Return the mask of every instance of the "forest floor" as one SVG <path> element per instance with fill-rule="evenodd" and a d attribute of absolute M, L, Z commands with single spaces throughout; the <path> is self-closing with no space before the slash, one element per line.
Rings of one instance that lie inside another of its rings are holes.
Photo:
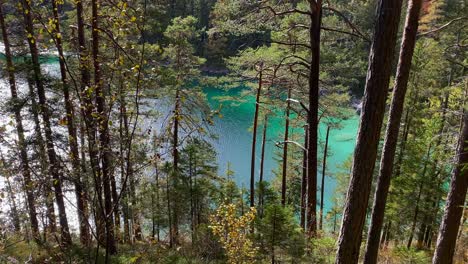
<path fill-rule="evenodd" d="M 53 243 L 49 243 L 39 246 L 32 242 L 28 242 L 22 239 L 16 240 L 11 239 L 0 248 L 0 264 L 7 263 L 105 263 L 105 252 L 101 249 L 98 250 L 99 253 L 96 258 L 96 247 L 86 248 L 75 245 L 67 249 L 63 249 L 58 245 Z M 145 242 L 138 242 L 132 245 L 122 244 L 118 246 L 119 252 L 117 255 L 109 257 L 109 263 L 123 264 L 132 263 L 155 263 L 168 264 L 172 263 L 183 264 L 198 264 L 207 263 L 216 264 L 226 263 L 225 258 L 210 256 L 208 252 L 200 252 L 196 246 L 192 247 L 188 245 L 170 249 L 164 244 L 147 241 Z M 406 247 L 389 247 L 380 251 L 379 263 L 394 264 L 416 264 L 431 263 L 432 251 L 428 250 L 424 250 L 406 249 Z M 329 243 L 313 244 L 318 247 L 309 254 L 298 260 L 286 259 L 279 251 L 275 257 L 277 263 L 334 263 L 335 247 Z M 257 263 L 271 263 L 270 255 L 259 255 L 260 260 Z M 458 257 L 454 263 L 462 263 L 467 254 L 466 247 Z"/>

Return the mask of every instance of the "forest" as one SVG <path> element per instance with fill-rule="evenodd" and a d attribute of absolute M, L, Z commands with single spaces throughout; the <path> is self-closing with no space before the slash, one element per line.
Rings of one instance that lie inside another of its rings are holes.
<path fill-rule="evenodd" d="M 35 0 L 0 0 L 0 233 L 0 263 L 218 263 L 241 264 L 253 263 L 418 264 L 468 264 L 468 213 L 467 206 L 468 172 L 468 0 Z"/>

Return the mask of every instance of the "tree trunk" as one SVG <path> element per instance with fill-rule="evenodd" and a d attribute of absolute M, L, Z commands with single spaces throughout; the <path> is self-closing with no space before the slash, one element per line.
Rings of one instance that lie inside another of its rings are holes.
<path fill-rule="evenodd" d="M 392 61 L 394 53 L 402 4 L 402 0 L 379 0 L 377 14 L 376 26 L 369 58 L 369 63 L 359 129 L 355 150 L 351 175 L 339 238 L 336 263 L 358 263 L 359 251 L 362 239 L 362 235 L 371 187 L 372 175 L 374 169 L 383 118 L 385 110 L 385 105 L 392 66 Z"/>
<path fill-rule="evenodd" d="M 92 55 L 94 67 L 94 87 L 96 96 L 95 100 L 98 117 L 99 144 L 101 156 L 102 174 L 102 179 L 104 195 L 104 208 L 105 213 L 101 215 L 104 218 L 106 231 L 106 260 L 108 253 L 112 255 L 117 253 L 114 234 L 113 213 L 113 206 L 111 190 L 111 179 L 112 175 L 111 164 L 111 151 L 109 131 L 109 126 L 107 114 L 105 93 L 102 86 L 99 49 L 99 33 L 98 12 L 99 0 L 92 0 Z"/>
<path fill-rule="evenodd" d="M 300 224 L 303 230 L 305 231 L 306 216 L 307 198 L 306 196 L 307 192 L 307 182 L 308 178 L 307 175 L 308 171 L 307 167 L 308 163 L 307 154 L 308 154 L 307 150 L 303 150 L 303 169 L 302 173 L 301 190 L 301 203 L 300 220 Z M 304 126 L 305 141 L 304 145 L 308 147 L 308 130 L 307 125 L 305 128 Z"/>
<path fill-rule="evenodd" d="M 70 150 L 70 155 L 73 171 L 73 179 L 75 186 L 75 190 L 77 202 L 78 216 L 80 235 L 80 240 L 83 245 L 87 243 L 89 235 L 88 224 L 87 202 L 85 198 L 85 191 L 81 182 L 81 170 L 77 138 L 77 134 L 74 117 L 75 118 L 73 106 L 70 96 L 66 70 L 65 59 L 63 51 L 60 27 L 60 21 L 57 0 L 52 0 L 52 7 L 54 19 L 55 35 L 55 42 L 59 57 L 59 62 L 63 92 L 64 96 L 66 115 L 66 119 L 68 134 L 68 139 Z"/>
<path fill-rule="evenodd" d="M 179 122 L 181 117 L 180 92 L 180 87 L 177 87 L 176 92 L 174 112 L 174 117 L 173 140 L 173 171 L 172 175 L 173 179 L 173 188 L 176 188 L 178 184 L 179 170 L 178 164 L 179 164 L 178 140 L 179 128 Z M 179 227 L 179 222 L 176 202 L 174 202 L 172 206 L 174 207 L 173 213 L 172 226 L 170 227 L 172 230 L 171 235 L 171 245 L 178 245 Z"/>
<path fill-rule="evenodd" d="M 283 154 L 282 175 L 281 196 L 281 203 L 284 208 L 286 201 L 287 178 L 287 172 L 288 150 L 289 131 L 290 115 L 290 106 L 291 90 L 292 90 L 290 87 L 288 88 L 286 112 L 285 129 L 284 135 Z"/>
<path fill-rule="evenodd" d="M 411 63 L 415 47 L 419 16 L 422 4 L 422 0 L 411 0 L 408 5 L 405 28 L 401 45 L 396 77 L 388 122 L 380 165 L 380 169 L 377 184 L 368 235 L 364 260 L 364 264 L 372 264 L 377 263 L 380 236 L 385 213 L 385 209 L 393 168 L 401 120 L 410 72 Z"/>
<path fill-rule="evenodd" d="M 125 159 L 125 154 L 124 154 L 126 150 L 125 146 L 126 138 L 127 133 L 124 130 L 124 126 L 126 129 L 126 119 L 125 117 L 126 113 L 124 97 L 123 92 L 123 88 L 119 91 L 120 93 L 120 106 L 119 129 L 119 136 L 120 158 L 121 162 L 120 163 L 121 183 L 125 182 L 128 174 L 126 168 L 128 161 L 124 163 Z M 121 199 L 123 215 L 123 223 L 124 229 L 123 240 L 127 243 L 131 243 L 132 241 L 130 233 L 130 219 L 129 196 L 129 189 L 127 185 L 125 186 L 121 186 Z"/>
<path fill-rule="evenodd" d="M 93 113 L 95 109 L 92 99 L 91 80 L 89 54 L 85 37 L 85 27 L 83 17 L 83 7 L 82 0 L 78 0 L 76 3 L 77 25 L 78 50 L 79 54 L 80 86 L 80 97 L 79 97 L 81 105 L 80 109 L 84 120 L 87 137 L 88 150 L 96 195 L 96 209 L 100 217 L 103 214 L 102 187 L 101 171 L 100 171 L 98 146 L 96 138 L 96 123 L 93 117 Z M 103 219 L 99 218 L 95 220 L 97 237 L 101 244 L 104 244 L 103 240 L 104 232 L 105 234 Z M 86 242 L 89 244 L 90 240 Z"/>
<path fill-rule="evenodd" d="M 12 175 L 11 171 L 6 167 L 7 165 L 6 161 L 0 149 L 0 159 L 1 163 L 0 172 L 2 172 L 2 176 L 5 178 L 6 184 L 6 190 L 8 194 L 8 198 L 10 207 L 10 213 L 12 220 L 14 228 L 15 233 L 19 233 L 21 230 L 20 220 L 18 211 L 16 203 L 16 199 L 15 194 L 10 181 L 10 178 Z M 4 30 L 3 24 L 4 24 L 3 12 L 1 8 L 2 3 L 0 1 L 0 24 L 2 24 L 2 30 Z"/>
<path fill-rule="evenodd" d="M 59 162 L 55 151 L 50 119 L 50 110 L 48 107 L 43 81 L 43 77 L 41 73 L 38 50 L 33 29 L 33 21 L 31 13 L 31 8 L 28 1 L 22 0 L 23 12 L 25 25 L 25 29 L 27 33 L 27 39 L 30 51 L 36 84 L 39 100 L 40 111 L 43 119 L 47 151 L 50 166 L 49 171 L 52 176 L 56 202 L 58 207 L 59 215 L 59 220 L 61 227 L 61 242 L 65 245 L 71 245 L 71 238 L 69 230 L 64 201 L 62 187 L 62 176 L 60 171 Z"/>
<path fill-rule="evenodd" d="M 468 151 L 466 153 L 468 137 L 468 115 L 464 114 L 463 118 L 464 122 L 462 133 L 460 135 L 459 146 L 457 152 L 457 160 L 454 168 L 452 174 L 450 189 L 447 199 L 443 218 L 439 229 L 439 233 L 432 263 L 436 264 L 443 263 L 452 263 L 455 249 L 458 231 L 460 227 L 460 223 L 463 212 L 468 185 L 468 170 L 462 168 L 468 163 Z"/>
<path fill-rule="evenodd" d="M 259 76 L 259 82 L 257 90 L 256 98 L 255 111 L 253 123 L 252 148 L 251 146 L 251 164 L 250 187 L 250 206 L 253 207 L 255 206 L 255 166 L 256 154 L 255 156 L 256 148 L 257 126 L 258 122 L 259 110 L 260 99 L 262 86 L 262 69 L 260 69 Z"/>
<path fill-rule="evenodd" d="M 35 149 L 40 161 L 40 173 L 41 177 L 44 177 L 45 181 L 43 189 L 46 209 L 46 216 L 48 222 L 44 229 L 44 235 L 45 241 L 47 238 L 46 233 L 56 233 L 56 219 L 54 207 L 54 194 L 52 186 L 52 180 L 48 172 L 48 163 L 45 144 L 42 135 L 40 122 L 39 115 L 39 108 L 37 104 L 36 97 L 34 90 L 33 84 L 31 79 L 27 78 L 27 81 L 29 90 L 29 94 L 31 101 L 31 109 L 33 118 L 36 148 Z"/>
<path fill-rule="evenodd" d="M 429 146 L 425 159 L 424 164 L 422 175 L 418 189 L 418 194 L 415 203 L 415 209 L 413 217 L 413 222 L 410 231 L 409 239 L 407 245 L 408 250 L 411 246 L 414 235 L 415 230 L 419 213 L 419 209 L 421 196 L 423 191 L 424 183 L 424 178 L 426 174 L 428 164 L 430 155 L 431 146 Z"/>
<path fill-rule="evenodd" d="M 259 181 L 260 185 L 259 202 L 259 213 L 260 219 L 263 215 L 264 197 L 264 188 L 263 184 L 264 172 L 265 149 L 266 145 L 267 130 L 268 124 L 268 115 L 265 114 L 264 119 L 263 129 L 262 140 L 261 154 L 260 167 L 260 174 Z"/>
<path fill-rule="evenodd" d="M 308 138 L 306 147 L 307 151 L 307 212 L 307 234 L 310 236 L 315 236 L 317 228 L 317 217 L 316 213 L 317 201 L 317 153 L 318 131 L 318 119 L 319 87 L 320 59 L 320 35 L 322 15 L 322 1 L 309 1 L 311 13 L 311 21 L 309 29 L 309 40 L 311 48 L 311 58 L 308 83 L 309 87 L 309 92 L 308 96 L 309 106 L 307 117 Z"/>
<path fill-rule="evenodd" d="M 330 126 L 327 126 L 327 129 L 325 143 L 323 160 L 322 169 L 321 189 L 320 216 L 320 224 L 319 229 L 322 230 L 323 230 L 323 218 L 324 198 L 325 183 L 326 167 L 326 163 L 328 148 L 329 134 L 330 130 Z"/>

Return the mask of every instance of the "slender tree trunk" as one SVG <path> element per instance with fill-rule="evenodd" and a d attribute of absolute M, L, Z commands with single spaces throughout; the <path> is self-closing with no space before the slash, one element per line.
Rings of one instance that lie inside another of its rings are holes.
<path fill-rule="evenodd" d="M 402 0 L 379 0 L 377 14 L 376 26 L 369 58 L 369 64 L 359 130 L 355 150 L 351 175 L 339 238 L 336 263 L 357 263 L 362 239 L 362 232 L 365 220 L 372 180 L 372 174 L 374 169 L 383 118 L 391 71 L 392 61 L 394 53 L 402 4 Z"/>
<path fill-rule="evenodd" d="M 428 164 L 430 155 L 431 146 L 429 146 L 426 155 L 424 162 L 424 166 L 421 179 L 418 188 L 418 192 L 417 197 L 415 203 L 415 210 L 414 212 L 412 224 L 408 241 L 407 246 L 408 250 L 411 247 L 418 218 L 419 214 L 419 211 L 421 196 L 423 192 L 424 182 L 424 178 L 426 174 Z"/>
<path fill-rule="evenodd" d="M 124 116 L 126 112 L 124 100 L 123 89 L 120 89 L 120 108 L 119 127 L 120 149 L 120 157 L 121 161 L 120 163 L 121 183 L 125 182 L 127 175 L 126 171 L 126 167 L 125 156 L 124 154 L 126 150 L 125 149 L 126 133 L 124 133 Z M 128 243 L 132 243 L 130 232 L 130 219 L 129 206 L 128 201 L 129 203 L 129 197 L 128 186 L 122 186 L 121 193 L 122 198 L 121 200 L 123 212 L 123 219 L 124 231 L 123 240 Z"/>
<path fill-rule="evenodd" d="M 167 173 L 169 173 L 166 178 L 166 190 L 167 206 L 167 210 L 168 214 L 167 215 L 168 219 L 169 233 L 169 246 L 171 249 L 174 245 L 174 238 L 173 233 L 174 231 L 172 227 L 172 214 L 171 209 L 170 194 L 169 187 L 170 175 L 169 177 L 170 172 Z"/>
<path fill-rule="evenodd" d="M 330 130 L 330 126 L 327 126 L 327 129 L 325 143 L 323 160 L 322 167 L 322 171 L 321 188 L 320 217 L 320 224 L 319 229 L 322 230 L 323 230 L 323 218 L 324 198 L 325 183 L 326 167 L 326 163 L 328 151 L 329 134 Z"/>
<path fill-rule="evenodd" d="M 106 231 L 106 260 L 109 253 L 112 255 L 117 253 L 117 250 L 115 242 L 113 218 L 113 207 L 111 188 L 111 179 L 112 175 L 111 164 L 111 151 L 109 131 L 109 126 L 107 114 L 105 93 L 102 86 L 101 74 L 99 48 L 99 19 L 98 14 L 99 0 L 92 0 L 92 43 L 92 55 L 94 67 L 94 86 L 96 97 L 96 107 L 99 119 L 98 125 L 99 137 L 99 144 L 101 156 L 102 174 L 102 179 L 104 195 L 104 214 L 101 216 L 104 218 Z"/>
<path fill-rule="evenodd" d="M 181 88 L 177 87 L 176 94 L 174 112 L 174 117 L 173 140 L 173 176 L 172 174 L 173 180 L 173 188 L 177 188 L 178 184 L 179 176 L 179 156 L 178 145 L 179 123 L 181 116 L 180 93 L 180 89 Z M 171 235 L 172 245 L 178 245 L 179 227 L 179 222 L 176 202 L 174 200 L 173 207 L 174 205 L 172 224 L 171 228 L 172 230 Z"/>
<path fill-rule="evenodd" d="M 29 94 L 31 101 L 31 107 L 34 125 L 35 140 L 36 146 L 36 152 L 39 158 L 40 162 L 40 175 L 46 179 L 44 185 L 44 197 L 46 209 L 46 216 L 48 222 L 44 229 L 44 238 L 47 239 L 46 232 L 55 233 L 57 229 L 56 228 L 56 219 L 54 207 L 54 192 L 52 186 L 52 180 L 48 172 L 48 166 L 49 168 L 47 157 L 45 144 L 42 135 L 40 122 L 39 115 L 39 108 L 37 104 L 36 97 L 34 90 L 33 84 L 31 79 L 27 78 L 27 81 L 29 90 Z"/>
<path fill-rule="evenodd" d="M 308 153 L 306 149 L 303 152 L 303 169 L 302 173 L 301 190 L 301 203 L 300 220 L 300 224 L 303 230 L 307 230 L 305 225 L 306 221 L 306 216 L 307 198 L 306 193 L 307 195 L 307 182 L 308 178 L 307 176 L 308 170 L 307 165 L 308 167 L 308 161 L 307 157 Z M 307 126 L 305 127 L 304 128 L 305 140 L 304 145 L 308 147 L 308 130 Z"/>
<path fill-rule="evenodd" d="M 380 165 L 380 169 L 377 184 L 368 235 L 364 260 L 364 264 L 373 264 L 377 263 L 380 236 L 385 213 L 385 209 L 393 168 L 401 120 L 410 72 L 411 63 L 415 47 L 419 16 L 422 4 L 422 0 L 410 0 L 408 4 L 404 35 L 401 45 L 396 77 L 388 122 Z"/>
<path fill-rule="evenodd" d="M 77 202 L 79 226 L 80 232 L 80 240 L 83 245 L 85 245 L 89 238 L 88 230 L 87 205 L 85 191 L 81 182 L 81 170 L 75 122 L 74 118 L 75 118 L 73 106 L 70 96 L 66 70 L 65 59 L 62 44 L 62 38 L 60 28 L 60 20 L 57 0 L 52 0 L 52 6 L 54 21 L 54 26 L 55 42 L 59 57 L 59 62 L 63 92 L 64 96 L 66 115 L 66 120 L 68 132 L 68 138 L 70 150 L 70 155 L 73 171 L 73 179 L 75 186 L 75 190 Z"/>
<path fill-rule="evenodd" d="M 62 176 L 60 171 L 59 162 L 55 151 L 50 119 L 50 110 L 48 107 L 40 66 L 39 57 L 35 36 L 33 29 L 33 21 L 31 13 L 31 8 L 27 0 L 22 0 L 23 12 L 25 25 L 25 29 L 27 33 L 27 40 L 29 45 L 36 84 L 39 100 L 40 111 L 43 119 L 47 151 L 50 166 L 49 170 L 53 180 L 53 184 L 55 191 L 55 197 L 59 213 L 59 220 L 61 227 L 61 242 L 65 245 L 71 245 L 71 238 L 69 230 L 64 201 L 62 187 Z"/>
<path fill-rule="evenodd" d="M 261 219 L 263 217 L 264 197 L 264 188 L 263 184 L 264 172 L 265 149 L 266 145 L 267 130 L 268 124 L 268 115 L 265 114 L 264 119 L 263 129 L 262 142 L 261 152 L 260 169 L 260 176 L 259 181 L 260 185 L 259 196 L 259 215 Z"/>
<path fill-rule="evenodd" d="M 10 207 L 10 213 L 12 220 L 14 228 L 15 233 L 19 233 L 21 230 L 20 220 L 18 211 L 16 203 L 16 199 L 15 194 L 10 181 L 10 178 L 12 175 L 11 171 L 6 167 L 7 163 L 0 149 L 0 159 L 1 163 L 0 172 L 2 172 L 2 176 L 5 178 L 6 184 L 6 190 L 8 194 L 8 198 Z M 2 4 L 0 1 L 0 23 L 3 31 L 6 28 L 3 26 L 4 22 L 2 6 Z"/>
<path fill-rule="evenodd" d="M 193 166 L 192 162 L 193 156 L 193 149 L 190 149 L 189 152 L 189 178 L 190 198 L 190 216 L 191 230 L 191 234 L 192 244 L 194 241 L 194 230 L 195 222 L 194 224 L 195 219 L 195 215 L 193 191 L 193 176 L 194 178 L 193 171 Z"/>
<path fill-rule="evenodd" d="M 260 69 L 259 76 L 259 82 L 257 90 L 256 98 L 255 111 L 253 123 L 252 148 L 251 146 L 251 162 L 250 189 L 250 206 L 253 207 L 255 206 L 255 173 L 256 149 L 257 127 L 258 122 L 259 110 L 260 99 L 262 87 L 262 69 Z"/>
<path fill-rule="evenodd" d="M 318 132 L 318 120 L 319 88 L 320 58 L 320 37 L 322 14 L 322 0 L 318 0 L 316 1 L 309 1 L 311 13 L 311 21 L 309 29 L 309 40 L 311 48 L 311 58 L 308 83 L 309 87 L 309 92 L 308 96 L 309 106 L 307 117 L 308 138 L 306 147 L 307 151 L 307 204 L 307 234 L 310 236 L 315 236 L 317 228 L 317 214 L 316 210 L 317 204 L 317 154 Z"/>
<path fill-rule="evenodd" d="M 155 173 L 155 184 L 156 208 L 157 216 L 155 213 L 155 219 L 157 242 L 160 242 L 160 216 L 159 218 L 160 212 L 160 196 L 159 191 L 160 187 L 159 178 L 159 170 L 157 162 L 158 162 L 157 158 L 156 156 Z"/>
<path fill-rule="evenodd" d="M 462 168 L 468 163 L 468 151 L 466 153 L 468 137 L 468 115 L 464 114 L 463 119 L 464 121 L 463 130 L 460 135 L 459 146 L 457 152 L 457 160 L 454 169 L 453 168 L 449 193 L 447 199 L 443 218 L 439 229 L 439 233 L 435 250 L 432 262 L 434 264 L 442 264 L 453 263 L 453 257 L 455 249 L 458 231 L 460 227 L 460 223 L 463 213 L 468 185 L 468 170 Z"/>
<path fill-rule="evenodd" d="M 80 97 L 81 105 L 80 109 L 83 117 L 87 136 L 88 151 L 90 159 L 91 168 L 96 194 L 96 202 L 98 214 L 100 217 L 103 213 L 104 209 L 102 198 L 102 182 L 99 161 L 99 155 L 96 137 L 96 123 L 93 117 L 93 115 L 95 108 L 92 99 L 93 93 L 91 89 L 91 76 L 90 69 L 89 54 L 85 37 L 85 28 L 83 16 L 83 5 L 82 0 L 78 0 L 76 3 L 77 27 L 78 48 L 79 54 L 80 86 Z M 104 228 L 104 219 L 99 218 L 95 219 L 96 225 L 96 230 L 98 241 L 103 245 Z M 88 243 L 90 243 L 90 237 Z"/>
<path fill-rule="evenodd" d="M 281 203 L 284 208 L 286 201 L 287 178 L 287 172 L 288 150 L 289 131 L 290 115 L 290 104 L 291 92 L 292 88 L 288 87 L 287 98 L 287 103 L 286 110 L 284 139 L 283 150 L 282 176 L 281 195 Z"/>

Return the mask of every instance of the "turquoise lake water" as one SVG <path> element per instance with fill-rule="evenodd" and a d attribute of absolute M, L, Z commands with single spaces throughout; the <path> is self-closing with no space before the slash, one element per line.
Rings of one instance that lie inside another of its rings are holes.
<path fill-rule="evenodd" d="M 235 178 L 238 184 L 248 187 L 250 180 L 250 158 L 252 137 L 252 133 L 249 129 L 252 125 L 254 113 L 255 100 L 253 96 L 247 96 L 242 103 L 225 102 L 220 102 L 217 97 L 226 95 L 233 96 L 240 96 L 241 90 L 240 88 L 227 91 L 213 87 L 204 89 L 211 107 L 217 109 L 221 103 L 223 106 L 221 109 L 222 118 L 216 118 L 213 130 L 218 136 L 218 140 L 214 140 L 214 144 L 218 152 L 219 171 L 222 175 L 226 170 L 228 161 L 235 173 Z M 325 212 L 331 207 L 331 199 L 335 186 L 335 180 L 329 176 L 335 172 L 338 166 L 346 160 L 352 153 L 354 149 L 359 120 L 359 117 L 356 115 L 349 119 L 342 121 L 342 127 L 338 130 L 331 130 L 329 137 L 329 155 L 327 159 L 327 165 L 325 189 Z M 267 180 L 274 178 L 272 171 L 278 167 L 278 162 L 274 159 L 276 151 L 281 150 L 275 146 L 275 142 L 282 141 L 284 130 L 284 111 L 277 111 L 277 116 L 273 116 L 269 118 L 267 137 L 265 164 L 265 171 L 264 175 Z M 262 125 L 258 127 L 258 132 L 256 158 L 257 158 L 256 167 L 257 177 L 259 177 L 261 148 Z M 325 139 L 326 131 L 326 126 L 321 124 L 319 130 L 319 136 L 322 141 Z M 303 132 L 303 128 L 291 128 L 290 134 L 301 135 L 302 139 Z M 290 148 L 297 148 L 297 146 L 291 145 Z M 321 172 L 321 164 L 319 166 Z"/>
<path fill-rule="evenodd" d="M 219 137 L 211 141 L 218 152 L 219 175 L 225 175 L 228 161 L 231 165 L 231 169 L 235 171 L 235 180 L 241 186 L 248 187 L 250 180 L 250 159 L 252 136 L 250 129 L 253 121 L 255 101 L 253 95 L 244 97 L 242 102 L 220 101 L 218 97 L 225 96 L 240 97 L 242 88 L 236 88 L 225 90 L 210 86 L 203 89 L 206 94 L 209 103 L 212 109 L 217 109 L 221 106 L 221 118 L 216 117 L 210 131 Z M 335 180 L 329 176 L 336 172 L 338 166 L 350 156 L 354 149 L 356 135 L 360 118 L 356 115 L 349 119 L 342 121 L 340 130 L 330 130 L 329 147 L 329 155 L 327 159 L 327 166 L 325 194 L 325 208 L 327 212 L 331 205 L 331 199 L 335 186 Z M 283 140 L 284 126 L 284 110 L 277 110 L 273 116 L 269 116 L 267 137 L 266 152 L 264 167 L 264 176 L 267 181 L 274 178 L 273 170 L 278 168 L 278 157 L 274 153 L 282 150 L 274 143 Z M 58 61 L 55 57 L 47 57 L 43 62 L 43 70 L 50 75 L 57 77 L 59 72 Z M 259 171 L 261 148 L 262 124 L 258 129 L 257 147 L 256 156 L 257 160 L 256 164 L 257 180 L 259 176 Z M 291 127 L 290 134 L 299 135 L 303 139 L 303 129 L 299 127 Z M 320 142 L 324 140 L 326 132 L 326 126 L 321 124 L 319 130 Z M 319 170 L 319 184 L 321 175 L 321 164 L 318 164 Z M 298 147 L 291 144 L 290 149 Z M 162 113 L 168 109 L 161 109 Z M 320 152 L 318 156 L 324 156 Z"/>

